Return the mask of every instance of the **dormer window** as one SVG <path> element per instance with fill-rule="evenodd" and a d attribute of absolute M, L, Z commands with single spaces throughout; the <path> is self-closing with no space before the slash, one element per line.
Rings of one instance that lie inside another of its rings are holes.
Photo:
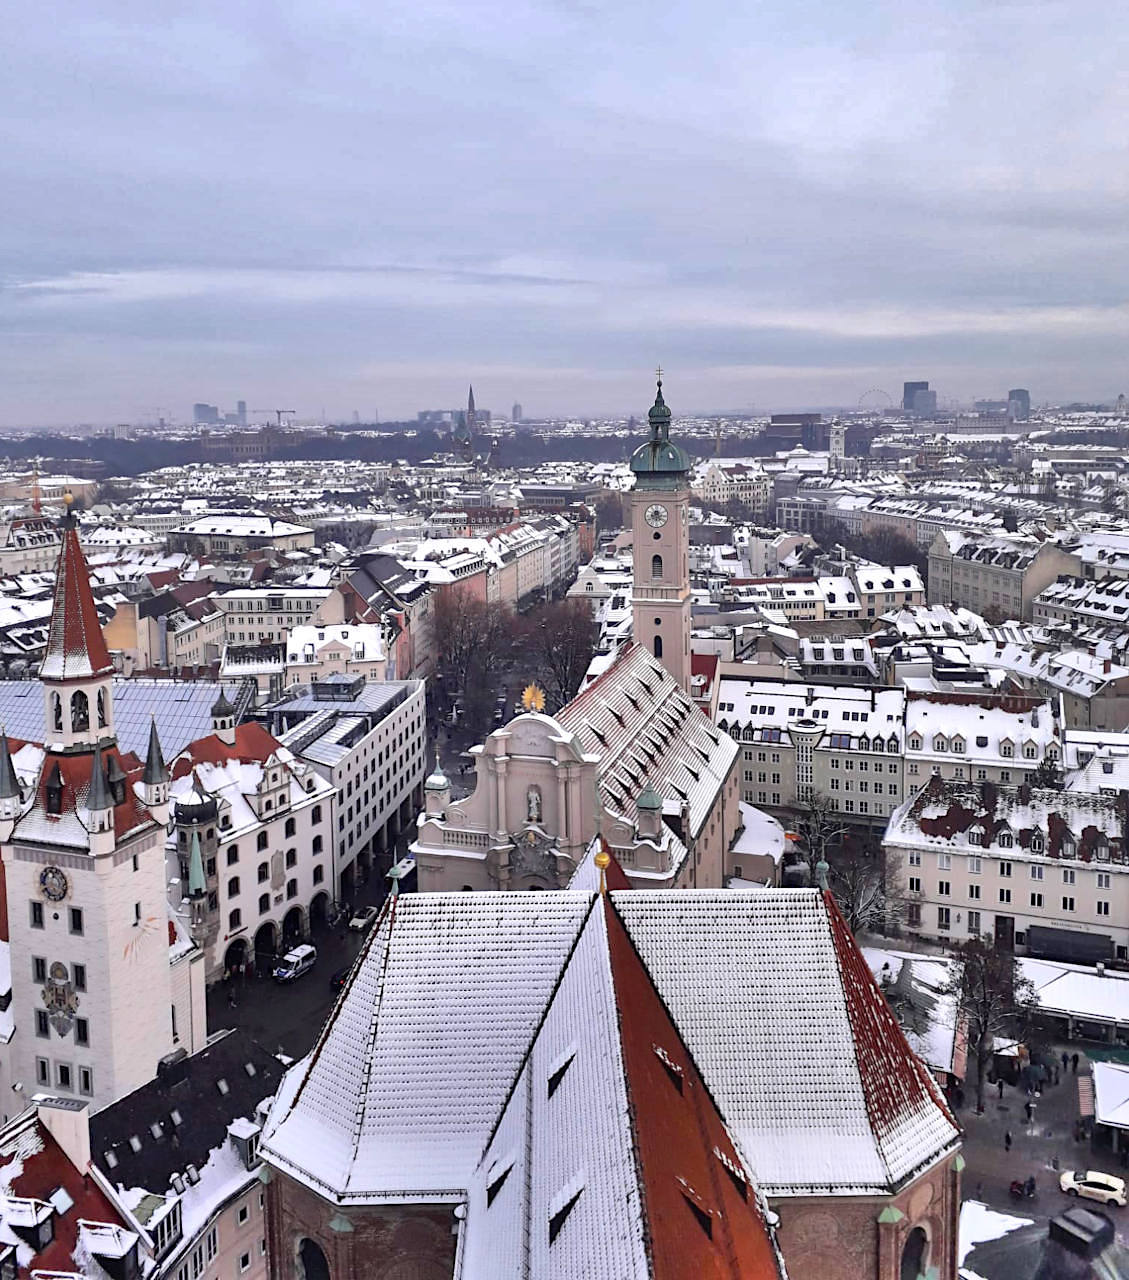
<path fill-rule="evenodd" d="M 948 749 L 948 745 L 947 741 L 943 735 L 939 734 L 935 736 L 933 744 L 934 750 L 939 753 L 945 753 Z"/>
<path fill-rule="evenodd" d="M 922 745 L 921 739 L 915 735 L 915 736 L 910 739 L 910 750 L 919 751 Z"/>

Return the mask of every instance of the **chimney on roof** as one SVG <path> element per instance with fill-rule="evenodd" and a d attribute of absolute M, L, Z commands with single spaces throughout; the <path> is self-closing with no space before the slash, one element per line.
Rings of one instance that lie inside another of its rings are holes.
<path fill-rule="evenodd" d="M 37 1119 L 51 1134 L 76 1169 L 84 1176 L 87 1171 L 91 1160 L 88 1104 L 75 1099 L 37 1095 L 35 1101 Z"/>

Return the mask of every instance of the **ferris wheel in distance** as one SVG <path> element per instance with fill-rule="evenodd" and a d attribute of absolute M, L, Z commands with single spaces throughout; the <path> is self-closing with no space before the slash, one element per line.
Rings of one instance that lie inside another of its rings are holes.
<path fill-rule="evenodd" d="M 857 408 L 860 413 L 875 415 L 880 415 L 892 410 L 895 406 L 891 395 L 881 388 L 871 388 L 863 393 L 858 399 Z"/>

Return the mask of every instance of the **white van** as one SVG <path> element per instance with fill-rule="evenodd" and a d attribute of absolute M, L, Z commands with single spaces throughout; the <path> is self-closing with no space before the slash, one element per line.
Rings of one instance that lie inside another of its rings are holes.
<path fill-rule="evenodd" d="M 304 944 L 296 947 L 285 954 L 274 969 L 273 976 L 276 981 L 283 982 L 293 981 L 311 969 L 315 964 L 317 957 L 316 949 L 312 945 Z"/>

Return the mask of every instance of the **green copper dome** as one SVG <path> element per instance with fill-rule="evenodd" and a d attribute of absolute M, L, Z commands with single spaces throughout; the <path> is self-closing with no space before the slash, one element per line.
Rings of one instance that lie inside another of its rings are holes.
<path fill-rule="evenodd" d="M 630 462 L 630 468 L 637 478 L 637 487 L 673 488 L 678 486 L 690 469 L 690 462 L 686 453 L 669 439 L 670 410 L 663 400 L 661 379 L 657 385 L 656 401 L 648 414 L 651 432 L 650 438 L 635 451 Z"/>

